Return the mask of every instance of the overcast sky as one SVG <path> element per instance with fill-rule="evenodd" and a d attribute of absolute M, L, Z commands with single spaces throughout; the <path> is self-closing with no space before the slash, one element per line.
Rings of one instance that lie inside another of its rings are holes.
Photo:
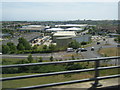
<path fill-rule="evenodd" d="M 79 20 L 88 19 L 86 20 L 90 19 L 93 20 L 97 19 L 108 20 L 118 19 L 118 3 L 116 2 L 3 2 L 1 7 L 0 8 L 2 8 L 2 20 L 5 21 L 50 21 L 67 20 L 76 20 L 81 19 Z"/>

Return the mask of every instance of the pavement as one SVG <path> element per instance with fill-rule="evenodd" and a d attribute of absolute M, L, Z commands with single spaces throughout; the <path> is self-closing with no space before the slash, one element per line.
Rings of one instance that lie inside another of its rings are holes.
<path fill-rule="evenodd" d="M 96 42 L 92 43 L 93 44 L 89 47 L 85 48 L 88 50 L 86 52 L 82 52 L 78 53 L 78 56 L 74 58 L 80 58 L 80 59 L 84 58 L 85 59 L 94 58 L 98 58 L 102 56 L 96 52 L 102 47 L 103 48 L 110 48 L 115 47 L 118 45 L 116 44 L 118 43 L 114 42 L 114 38 L 108 38 L 107 40 L 107 44 L 108 44 L 110 45 L 105 45 L 106 43 L 106 41 L 100 40 L 100 44 L 98 45 L 97 46 Z M 43 53 L 33 54 L 31 55 L 35 58 L 42 57 L 44 61 L 45 60 L 50 60 L 48 59 L 52 56 L 56 59 L 61 59 L 66 60 L 64 59 L 69 59 L 72 57 L 68 57 L 70 54 L 74 54 L 73 55 L 77 53 L 73 52 L 69 52 L 69 53 L 65 51 L 61 52 L 49 53 Z M 29 54 L 12 54 L 10 55 L 2 55 L 2 58 L 19 58 L 26 59 L 27 58 Z M 91 51 L 91 46 L 93 47 L 96 49 L 93 51 Z M 67 57 L 63 57 L 66 55 Z M 82 54 L 82 57 L 81 56 Z"/>
<path fill-rule="evenodd" d="M 93 46 L 95 50 L 93 51 L 91 51 L 91 46 L 86 48 L 88 51 L 86 52 L 81 52 L 81 53 L 84 58 L 89 58 L 87 59 L 92 58 L 97 58 L 102 56 L 96 52 L 101 48 L 108 48 L 117 47 L 117 43 L 115 41 L 114 43 L 114 38 L 108 38 L 107 40 L 106 38 L 107 42 L 107 43 L 106 42 L 106 41 L 100 40 L 99 39 L 100 44 L 98 45 L 97 46 L 96 42 L 92 43 L 92 48 Z M 104 44 L 108 44 L 109 45 L 106 45 Z"/>
<path fill-rule="evenodd" d="M 31 32 L 33 33 L 25 33 L 21 35 L 17 36 L 15 36 L 15 37 L 1 42 L 0 45 L 5 44 L 9 43 L 7 42 L 13 42 L 16 46 L 18 44 L 18 40 L 20 37 L 24 37 L 27 41 L 29 41 L 36 37 L 40 36 L 40 33 L 36 32 L 38 33 L 34 32 Z"/>
<path fill-rule="evenodd" d="M 61 89 L 66 88 L 67 90 L 67 88 L 71 90 L 72 89 L 77 88 L 81 88 L 83 90 L 87 90 L 92 88 L 92 83 L 94 83 L 94 81 L 89 81 L 91 82 L 87 82 L 72 84 L 70 84 L 57 86 L 51 87 L 53 88 L 60 88 Z M 99 83 L 103 85 L 99 87 L 96 88 L 107 88 L 114 86 L 112 87 L 120 85 L 120 78 L 114 78 L 110 79 L 100 80 Z M 115 90 L 117 90 L 116 88 Z M 58 89 L 58 90 L 59 90 L 60 89 Z M 106 89 L 106 90 L 107 90 L 108 89 Z M 119 90 L 120 90 L 120 89 L 119 88 Z"/>

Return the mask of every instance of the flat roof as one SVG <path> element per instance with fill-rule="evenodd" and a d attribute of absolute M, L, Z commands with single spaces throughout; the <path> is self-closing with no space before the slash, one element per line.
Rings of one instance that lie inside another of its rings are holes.
<path fill-rule="evenodd" d="M 61 31 L 54 33 L 53 37 L 54 36 L 76 36 L 76 33 L 73 31 Z"/>
<path fill-rule="evenodd" d="M 28 25 L 26 26 L 21 26 L 23 27 L 19 29 L 21 30 L 40 30 L 45 27 L 41 25 Z"/>
<path fill-rule="evenodd" d="M 60 39 L 58 40 L 63 39 L 71 39 L 73 37 L 59 37 L 55 39 Z"/>
<path fill-rule="evenodd" d="M 59 28 L 52 28 L 48 29 L 45 30 L 49 31 L 63 31 L 65 29 Z"/>
<path fill-rule="evenodd" d="M 27 27 L 30 27 L 35 28 L 33 27 L 37 28 L 38 26 L 38 28 L 42 26 L 40 25 L 27 25 Z"/>
<path fill-rule="evenodd" d="M 80 29 L 80 31 L 84 29 L 80 28 L 72 27 L 73 28 L 68 28 L 64 30 L 73 30 L 77 31 L 78 30 L 79 31 Z"/>
<path fill-rule="evenodd" d="M 60 26 L 65 27 L 69 26 L 76 27 L 80 27 L 87 26 L 87 24 L 66 24 L 64 25 L 55 25 L 55 27 L 62 27 Z"/>

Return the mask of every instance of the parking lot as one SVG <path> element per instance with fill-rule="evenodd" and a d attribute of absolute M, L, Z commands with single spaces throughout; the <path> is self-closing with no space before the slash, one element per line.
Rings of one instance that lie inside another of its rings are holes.
<path fill-rule="evenodd" d="M 0 42 L 0 46 L 2 44 L 7 44 L 9 42 L 13 42 L 16 46 L 18 44 L 18 40 L 20 37 L 24 37 L 27 41 L 33 40 L 32 39 L 37 37 L 41 35 L 41 33 L 37 32 L 34 32 L 30 33 L 25 33 L 21 35 L 18 35 L 10 39 L 4 41 L 3 40 L 1 44 Z"/>

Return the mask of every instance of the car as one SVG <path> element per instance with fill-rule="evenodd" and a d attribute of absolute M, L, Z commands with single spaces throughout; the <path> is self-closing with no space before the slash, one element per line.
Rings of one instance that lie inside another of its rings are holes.
<path fill-rule="evenodd" d="M 86 51 L 88 50 L 84 48 L 81 48 L 81 52 Z"/>
<path fill-rule="evenodd" d="M 107 40 L 105 39 L 104 37 L 103 41 Z"/>
<path fill-rule="evenodd" d="M 99 43 L 101 42 L 97 42 L 97 45 L 101 44 Z"/>
<path fill-rule="evenodd" d="M 73 52 L 75 50 L 72 48 L 67 48 L 67 52 Z"/>
<path fill-rule="evenodd" d="M 81 52 L 81 48 L 78 48 L 78 50 L 77 48 L 75 52 L 78 53 L 79 53 L 80 50 Z"/>
<path fill-rule="evenodd" d="M 120 47 L 120 44 L 118 44 L 117 47 Z"/>
<path fill-rule="evenodd" d="M 0 52 L 0 55 L 2 55 L 2 52 Z"/>
<path fill-rule="evenodd" d="M 91 51 L 94 51 L 94 47 L 91 47 Z"/>

